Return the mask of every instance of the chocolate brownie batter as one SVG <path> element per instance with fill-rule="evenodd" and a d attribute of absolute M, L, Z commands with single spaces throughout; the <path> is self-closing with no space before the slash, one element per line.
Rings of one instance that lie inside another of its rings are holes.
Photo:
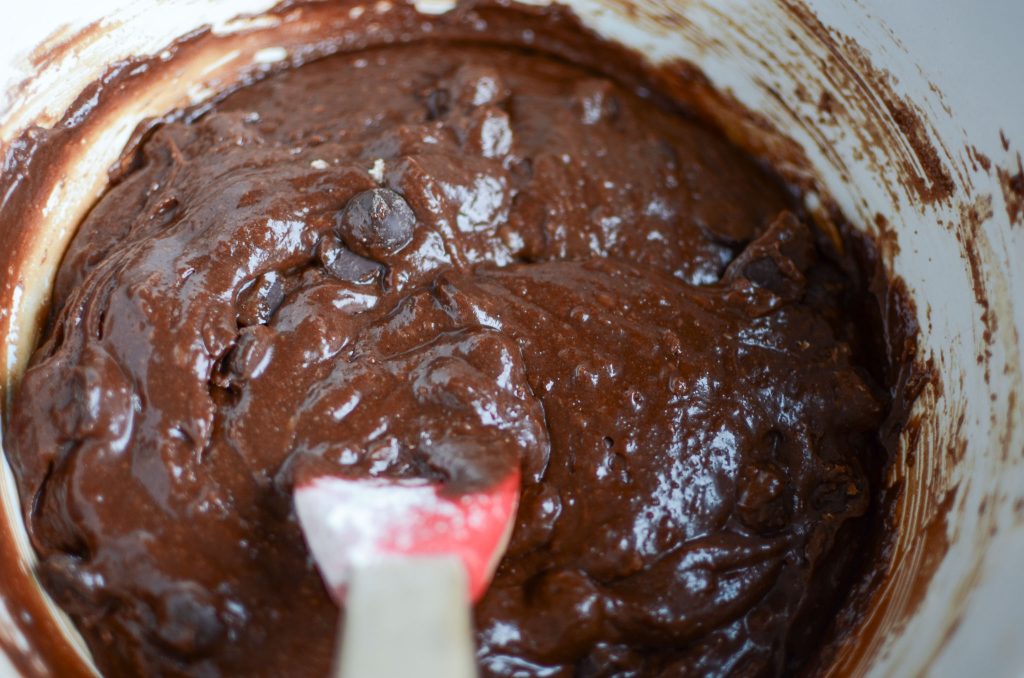
<path fill-rule="evenodd" d="M 515 464 L 523 470 L 522 500 L 508 552 L 475 612 L 480 665 L 485 676 L 773 675 L 814 652 L 806 641 L 843 599 L 840 573 L 861 546 L 848 530 L 867 510 L 886 400 L 858 364 L 864 331 L 848 314 L 858 291 L 844 259 L 808 223 L 783 185 L 707 127 L 648 90 L 541 54 L 497 45 L 427 41 L 334 56 L 264 80 L 227 96 L 195 121 L 162 124 L 144 141 L 133 166 L 84 221 L 59 271 L 48 333 L 22 383 L 7 441 L 45 584 L 82 630 L 101 669 L 113 675 L 327 675 L 338 617 L 304 545 L 290 502 L 295 464 L 313 462 L 352 476 L 430 477 L 454 492 L 487 486 Z"/>

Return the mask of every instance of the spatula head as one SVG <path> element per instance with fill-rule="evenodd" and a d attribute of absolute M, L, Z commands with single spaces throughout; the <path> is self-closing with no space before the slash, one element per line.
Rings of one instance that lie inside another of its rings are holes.
<path fill-rule="evenodd" d="M 370 564 L 381 558 L 405 555 L 455 555 L 465 567 L 470 597 L 475 601 L 483 594 L 506 548 L 512 529 L 519 497 L 520 473 L 516 470 L 488 489 L 449 496 L 438 483 L 407 479 L 353 479 L 330 475 L 306 477 L 297 482 L 294 491 L 296 511 L 308 545 L 323 578 L 336 601 L 342 603 L 353 565 Z"/>

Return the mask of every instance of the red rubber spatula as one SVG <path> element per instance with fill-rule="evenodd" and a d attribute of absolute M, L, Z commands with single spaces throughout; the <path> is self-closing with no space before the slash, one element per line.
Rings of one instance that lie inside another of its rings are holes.
<path fill-rule="evenodd" d="M 469 606 L 484 593 L 509 540 L 519 499 L 520 474 L 517 468 L 491 487 L 462 494 L 445 494 L 441 485 L 420 480 L 354 479 L 314 473 L 296 474 L 294 489 L 295 508 L 309 549 L 333 597 L 345 610 L 334 674 L 343 678 L 466 678 L 477 675 Z"/>

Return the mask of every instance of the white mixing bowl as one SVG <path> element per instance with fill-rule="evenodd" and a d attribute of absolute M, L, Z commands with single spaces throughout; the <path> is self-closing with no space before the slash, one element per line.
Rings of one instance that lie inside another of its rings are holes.
<path fill-rule="evenodd" d="M 867 611 L 827 669 L 833 675 L 1018 676 L 1024 674 L 1024 432 L 1024 178 L 1020 177 L 1024 130 L 1024 83 L 1022 79 L 1024 4 L 1016 0 L 975 3 L 968 0 L 753 1 L 733 0 L 567 0 L 589 25 L 663 63 L 683 58 L 703 71 L 715 87 L 759 116 L 738 117 L 722 98 L 703 91 L 692 103 L 720 117 L 726 130 L 808 188 L 811 211 L 833 200 L 852 221 L 880 238 L 883 260 L 907 284 L 922 330 L 918 360 L 931 363 L 939 378 L 924 390 L 886 483 L 903 487 L 892 511 L 899 530 L 888 569 L 868 594 Z M 0 195 L 0 216 L 18 225 L 0 232 L 0 250 L 19 253 L 20 263 L 0 272 L 0 386 L 9 405 L 10 389 L 34 346 L 37 320 L 62 251 L 81 217 L 105 187 L 106 173 L 141 118 L 201 100 L 248 70 L 293 56 L 305 38 L 303 16 L 262 15 L 276 0 L 37 0 L 4 9 L 0 35 L 0 151 L 7 154 L 26 127 L 57 125 L 80 93 L 113 63 L 134 55 L 159 55 L 173 40 L 207 23 L 221 36 L 216 48 L 177 58 L 172 71 L 143 83 L 84 128 L 80 143 L 58 158 L 68 169 L 25 203 Z M 0 539 L 0 562 L 8 563 L 0 590 L 0 674 L 60 674 L 55 646 L 36 641 L 38 629 L 54 622 L 24 615 L 23 600 L 44 595 L 30 576 L 32 562 L 7 465 L 1 499 L 17 540 Z M 351 11 L 352 20 L 390 10 L 385 0 Z M 446 0 L 421 0 L 424 11 L 443 11 Z M 50 609 L 70 639 L 75 635 L 58 610 Z"/>

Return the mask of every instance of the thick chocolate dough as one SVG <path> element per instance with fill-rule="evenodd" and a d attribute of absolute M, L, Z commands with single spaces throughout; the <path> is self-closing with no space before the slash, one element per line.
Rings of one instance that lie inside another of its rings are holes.
<path fill-rule="evenodd" d="M 842 599 L 839 571 L 861 545 L 836 535 L 868 508 L 878 428 L 887 403 L 854 361 L 861 331 L 846 310 L 856 291 L 843 261 L 806 221 L 781 183 L 707 127 L 638 88 L 544 55 L 494 45 L 428 41 L 331 57 L 238 90 L 191 123 L 164 123 L 144 142 L 136 167 L 103 197 L 81 227 L 59 271 L 48 334 L 23 380 L 8 443 L 45 584 L 82 630 L 101 668 L 113 675 L 327 675 L 338 616 L 305 549 L 290 503 L 291 471 L 302 458 L 353 475 L 425 476 L 443 481 L 452 492 L 486 485 L 517 463 L 523 471 L 523 497 L 509 550 L 476 614 L 480 666 L 486 675 L 743 675 L 780 673 L 809 653 L 807 627 L 823 624 Z"/>

